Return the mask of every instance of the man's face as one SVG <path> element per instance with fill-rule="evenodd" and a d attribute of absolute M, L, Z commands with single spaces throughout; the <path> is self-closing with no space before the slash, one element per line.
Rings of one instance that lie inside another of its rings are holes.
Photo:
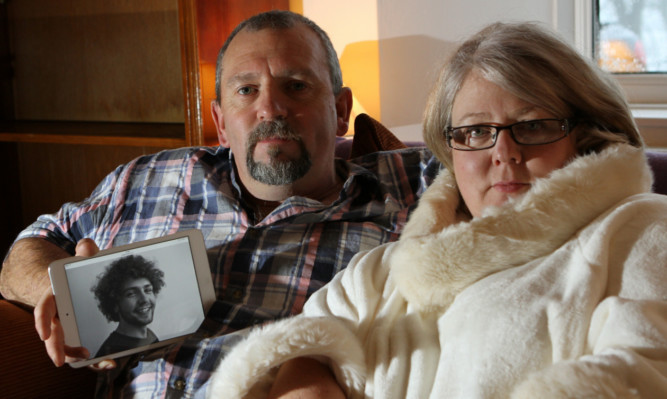
<path fill-rule="evenodd" d="M 147 278 L 140 278 L 133 280 L 127 280 L 122 287 L 119 300 L 117 307 L 121 322 L 137 326 L 146 326 L 152 322 L 156 299 L 152 284 Z"/>
<path fill-rule="evenodd" d="M 232 149 L 242 181 L 247 185 L 256 181 L 269 185 L 287 185 L 305 177 L 316 181 L 318 177 L 333 170 L 335 136 L 346 133 L 349 114 L 347 100 L 350 92 L 346 89 L 334 97 L 325 51 L 315 33 L 301 24 L 293 28 L 277 30 L 267 29 L 256 32 L 242 31 L 235 37 L 224 55 L 220 83 L 221 105 L 214 103 L 212 107 L 221 145 Z"/>

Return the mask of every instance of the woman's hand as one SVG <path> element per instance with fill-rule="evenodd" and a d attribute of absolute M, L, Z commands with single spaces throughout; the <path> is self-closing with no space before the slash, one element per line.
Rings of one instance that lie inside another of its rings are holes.
<path fill-rule="evenodd" d="M 70 363 L 87 359 L 91 356 L 89 352 L 85 347 L 70 347 L 65 345 L 64 336 L 64 331 L 57 314 L 57 310 L 54 296 L 50 286 L 42 295 L 34 310 L 35 326 L 41 340 L 44 341 L 47 353 L 56 366 L 59 367 L 66 363 Z M 99 250 L 93 240 L 87 239 L 83 239 L 77 243 L 76 250 L 76 256 L 85 256 L 87 257 L 95 255 Z M 93 369 L 100 370 L 114 368 L 117 364 L 112 360 L 104 360 L 89 367 Z"/>
<path fill-rule="evenodd" d="M 325 365 L 316 360 L 310 358 L 300 357 L 291 360 L 283 364 L 279 370 L 274 383 L 269 394 L 269 399 L 282 399 L 297 398 L 301 399 L 316 398 L 345 399 L 345 395 L 342 389 L 338 384 L 331 370 Z"/>

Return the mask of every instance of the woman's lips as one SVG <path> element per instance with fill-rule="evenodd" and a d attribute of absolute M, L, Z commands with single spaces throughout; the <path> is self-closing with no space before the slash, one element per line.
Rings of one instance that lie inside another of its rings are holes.
<path fill-rule="evenodd" d="M 493 185 L 493 188 L 498 191 L 504 193 L 510 193 L 508 194 L 515 193 L 524 191 L 531 186 L 529 183 L 512 182 L 500 182 Z"/>

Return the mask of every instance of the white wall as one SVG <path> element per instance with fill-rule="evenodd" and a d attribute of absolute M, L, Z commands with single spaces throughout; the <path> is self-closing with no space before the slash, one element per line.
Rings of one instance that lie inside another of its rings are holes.
<path fill-rule="evenodd" d="M 328 32 L 340 56 L 345 47 L 358 41 L 377 40 L 379 51 L 379 85 L 380 115 L 371 115 L 379 119 L 403 140 L 421 140 L 421 117 L 429 91 L 439 66 L 460 41 L 489 23 L 497 21 L 538 21 L 559 30 L 567 40 L 574 44 L 574 9 L 576 2 L 588 0 L 417 0 L 303 0 L 303 14 L 312 19 Z"/>

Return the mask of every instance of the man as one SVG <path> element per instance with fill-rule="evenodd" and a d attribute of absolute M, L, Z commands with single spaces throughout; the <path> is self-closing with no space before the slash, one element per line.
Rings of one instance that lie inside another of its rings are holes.
<path fill-rule="evenodd" d="M 99 277 L 95 286 L 91 289 L 95 296 L 99 309 L 109 322 L 118 322 L 117 327 L 102 344 L 94 357 L 97 357 L 158 342 L 158 337 L 147 327 L 153 320 L 156 300 L 156 296 L 164 285 L 164 273 L 150 261 L 139 255 L 129 255 L 118 259 L 111 263 Z"/>
<path fill-rule="evenodd" d="M 65 204 L 58 214 L 44 216 L 20 235 L 7 257 L 1 277 L 3 296 L 35 305 L 42 299 L 35 312 L 39 335 L 46 340 L 47 350 L 57 366 L 87 353 L 78 348 L 63 348 L 57 324 L 46 268 L 52 259 L 73 254 L 92 255 L 100 248 L 107 248 L 191 228 L 201 229 L 206 242 L 217 298 L 198 334 L 179 345 L 153 352 L 140 359 L 133 356 L 105 375 L 104 389 L 133 395 L 166 396 L 196 395 L 201 393 L 214 365 L 235 341 L 234 331 L 300 312 L 307 297 L 330 280 L 357 253 L 397 239 L 409 213 L 421 193 L 440 167 L 426 150 L 371 154 L 349 163 L 333 157 L 336 139 L 347 131 L 352 99 L 350 88 L 343 87 L 337 56 L 326 34 L 310 20 L 290 12 L 274 11 L 254 16 L 235 28 L 218 56 L 216 87 L 217 97 L 211 107 L 221 147 L 172 150 L 141 158 L 118 168 L 101 183 L 87 200 L 79 204 Z M 100 368 L 115 367 L 114 362 L 102 362 Z"/>

